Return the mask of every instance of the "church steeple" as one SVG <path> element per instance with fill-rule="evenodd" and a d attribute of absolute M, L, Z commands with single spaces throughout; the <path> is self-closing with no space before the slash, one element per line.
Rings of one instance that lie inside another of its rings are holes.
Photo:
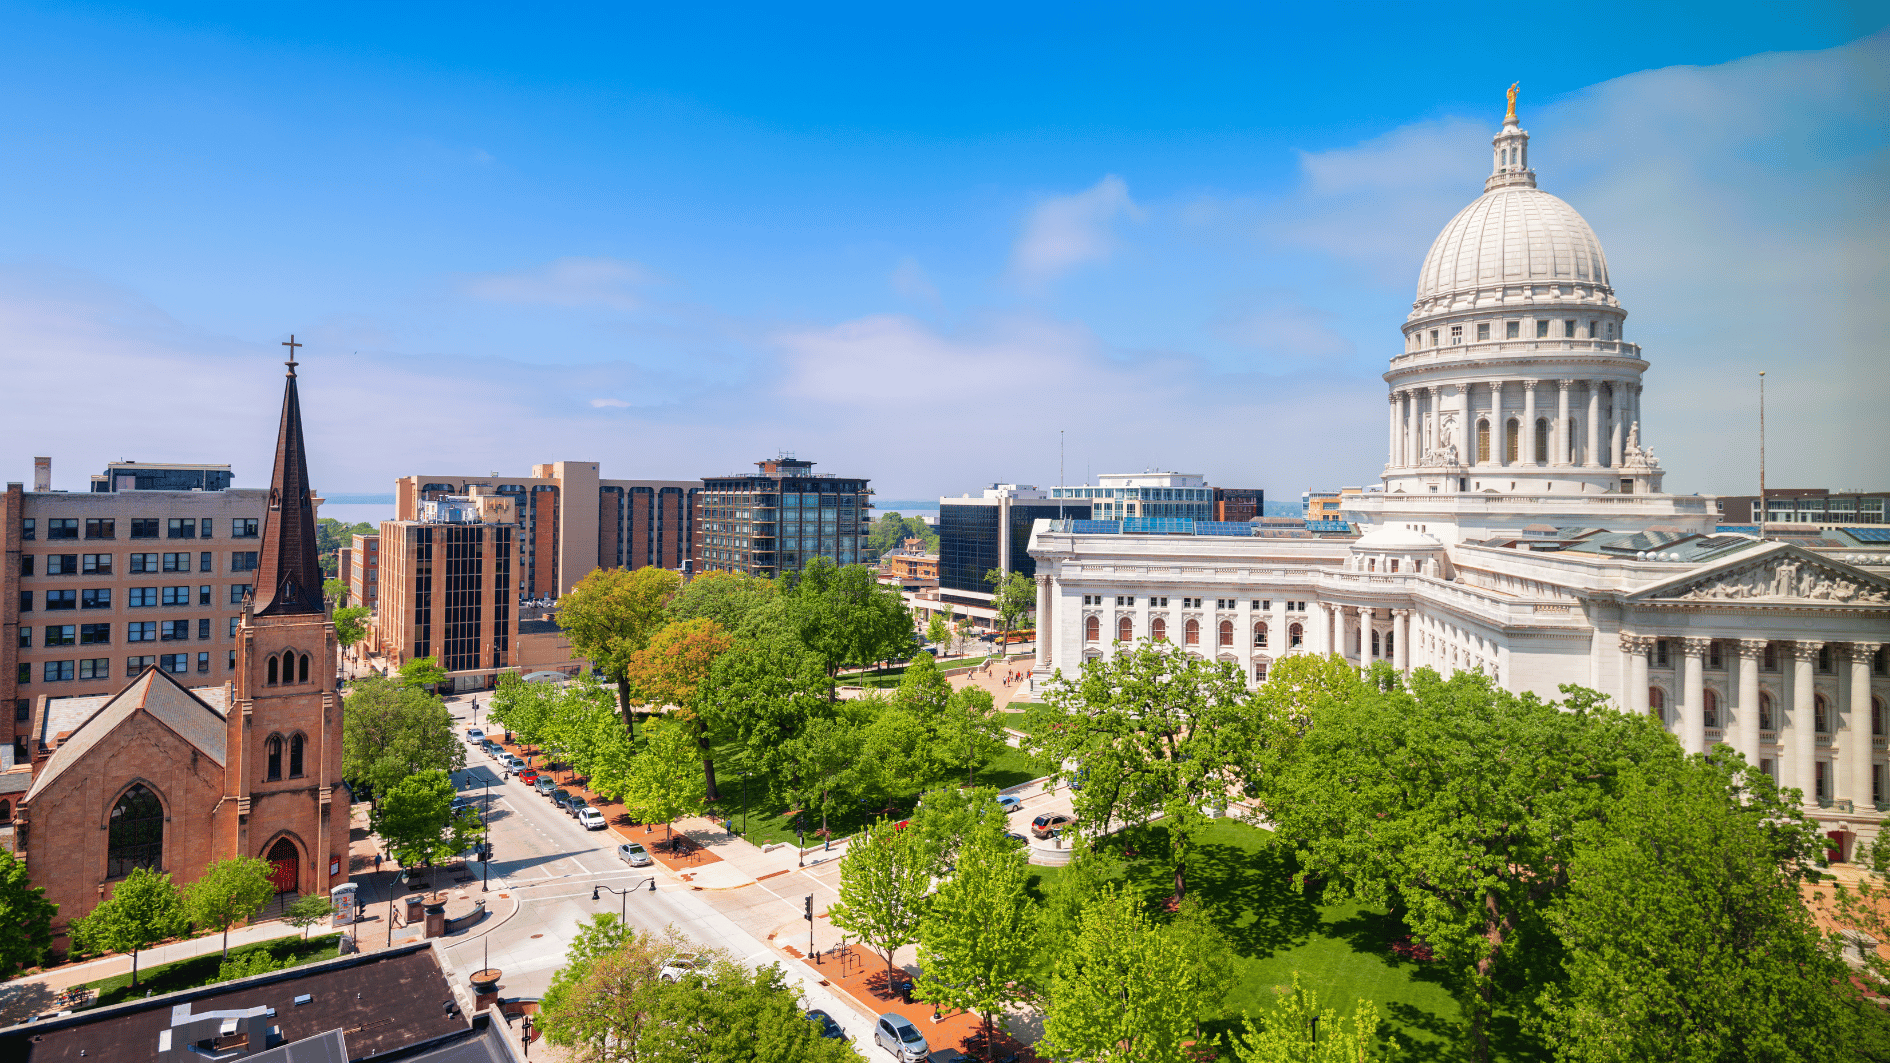
<path fill-rule="evenodd" d="M 301 345 L 292 338 L 284 345 L 291 348 L 287 374 L 258 573 L 253 612 L 257 616 L 319 615 L 323 613 L 322 577 L 297 386 L 295 349 Z"/>

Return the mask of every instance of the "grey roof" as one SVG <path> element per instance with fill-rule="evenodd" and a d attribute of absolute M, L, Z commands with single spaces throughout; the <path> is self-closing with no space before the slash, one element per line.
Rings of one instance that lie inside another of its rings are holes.
<path fill-rule="evenodd" d="M 152 666 L 80 724 L 56 750 L 36 777 L 26 799 L 29 800 L 66 769 L 80 762 L 95 745 L 140 709 L 172 730 L 220 766 L 225 765 L 226 725 L 224 716 L 166 672 Z"/>
<path fill-rule="evenodd" d="M 119 695 L 101 694 L 85 696 L 49 698 L 38 732 L 32 736 L 39 744 L 49 748 L 56 744 L 59 734 L 74 732 L 102 707 Z M 209 706 L 220 715 L 228 717 L 229 688 L 226 683 L 207 686 L 189 688 L 190 692 Z"/>
<path fill-rule="evenodd" d="M 334 1029 L 304 1039 L 250 1054 L 242 1058 L 249 1063 L 349 1063 L 344 1030 Z"/>
<path fill-rule="evenodd" d="M 0 795 L 23 792 L 30 787 L 32 780 L 32 773 L 29 765 L 20 765 L 9 771 L 0 772 Z"/>

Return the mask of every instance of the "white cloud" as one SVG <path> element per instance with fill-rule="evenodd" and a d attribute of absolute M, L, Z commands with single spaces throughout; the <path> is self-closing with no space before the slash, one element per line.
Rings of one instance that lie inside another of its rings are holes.
<path fill-rule="evenodd" d="M 613 398 L 592 398 L 589 404 L 594 408 L 628 408 L 631 404 L 624 400 Z"/>
<path fill-rule="evenodd" d="M 637 263 L 602 257 L 564 257 L 532 270 L 513 273 L 490 273 L 471 276 L 462 281 L 461 290 L 474 298 L 501 303 L 569 307 L 598 306 L 627 312 L 643 306 L 637 290 L 655 281 L 653 273 Z"/>
<path fill-rule="evenodd" d="M 1031 211 L 1012 250 L 1011 267 L 1014 275 L 1027 286 L 1041 285 L 1079 264 L 1107 259 L 1117 245 L 1113 226 L 1122 217 L 1140 221 L 1144 213 L 1131 199 L 1125 182 L 1117 175 L 1108 175 L 1090 188 L 1077 194 L 1046 199 Z"/>
<path fill-rule="evenodd" d="M 1248 305 L 1225 315 L 1213 325 L 1213 333 L 1222 340 L 1269 356 L 1281 367 L 1289 368 L 1312 362 L 1346 360 L 1357 354 L 1357 347 L 1352 341 L 1335 330 L 1337 315 L 1305 305 L 1288 293 L 1269 293 L 1250 301 Z"/>

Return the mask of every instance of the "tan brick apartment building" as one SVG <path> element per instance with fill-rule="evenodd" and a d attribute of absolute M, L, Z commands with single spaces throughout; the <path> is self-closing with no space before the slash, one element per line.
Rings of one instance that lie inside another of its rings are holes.
<path fill-rule="evenodd" d="M 0 733 L 17 746 L 27 733 L 32 705 L 39 697 L 66 698 L 115 693 L 147 666 L 159 666 L 189 686 L 220 684 L 235 676 L 236 624 L 257 568 L 261 526 L 267 511 L 267 490 L 229 487 L 229 466 L 114 464 L 84 492 L 51 491 L 50 459 L 38 458 L 34 492 L 9 482 L 4 498 L 4 574 L 0 597 Z M 212 485 L 182 490 L 145 487 L 183 483 Z"/>
<path fill-rule="evenodd" d="M 699 481 L 601 479 L 599 463 L 563 461 L 533 465 L 531 477 L 430 474 L 401 477 L 396 483 L 396 520 L 417 521 L 422 500 L 449 495 L 467 496 L 474 486 L 516 500 L 519 541 L 513 575 L 519 594 L 527 598 L 556 598 L 595 568 L 653 566 L 680 570 L 692 556 L 696 501 L 704 485 Z"/>
<path fill-rule="evenodd" d="M 417 518 L 382 522 L 377 544 L 379 605 L 374 618 L 373 644 L 394 669 L 412 658 L 435 657 L 456 689 L 483 689 L 496 685 L 498 675 L 518 668 L 514 644 L 518 636 L 520 527 L 517 493 L 496 494 L 475 483 L 467 496 L 432 492 L 412 507 Z"/>

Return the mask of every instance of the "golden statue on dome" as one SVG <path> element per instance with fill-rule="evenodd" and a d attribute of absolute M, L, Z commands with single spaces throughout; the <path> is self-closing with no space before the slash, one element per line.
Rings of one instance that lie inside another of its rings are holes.
<path fill-rule="evenodd" d="M 1513 123 L 1517 121 L 1516 108 L 1516 103 L 1519 92 L 1519 82 L 1512 84 L 1507 92 L 1508 108 L 1505 118 L 1505 123 Z"/>

